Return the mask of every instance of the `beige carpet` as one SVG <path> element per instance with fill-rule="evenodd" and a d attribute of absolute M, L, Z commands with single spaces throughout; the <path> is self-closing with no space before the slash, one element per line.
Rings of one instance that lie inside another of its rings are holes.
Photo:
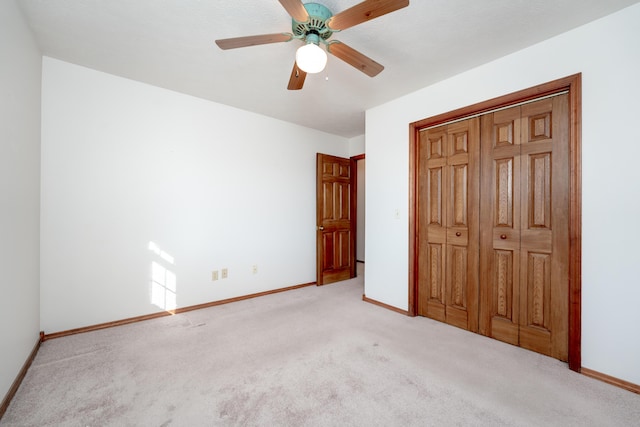
<path fill-rule="evenodd" d="M 640 426 L 640 396 L 569 371 L 564 363 L 424 318 L 411 318 L 362 302 L 362 278 L 322 287 L 312 287 L 125 326 L 46 341 L 1 422 L 0 426 L 344 426 L 441 426 L 458 425 L 493 426 Z"/>

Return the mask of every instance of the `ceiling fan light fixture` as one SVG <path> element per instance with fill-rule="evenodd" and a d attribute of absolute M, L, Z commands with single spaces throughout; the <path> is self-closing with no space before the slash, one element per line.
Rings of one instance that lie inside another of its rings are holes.
<path fill-rule="evenodd" d="M 301 41 L 305 44 L 296 51 L 296 61 L 293 67 L 287 89 L 292 90 L 300 90 L 308 73 L 319 73 L 325 68 L 327 61 L 327 52 L 367 75 L 373 77 L 380 73 L 385 67 L 360 52 L 337 40 L 330 40 L 334 32 L 341 31 L 382 16 L 408 6 L 411 0 L 362 0 L 357 4 L 335 15 L 324 5 L 306 0 L 278 0 L 291 17 L 291 33 L 278 33 L 220 39 L 214 42 L 223 50 L 297 40 Z M 324 44 L 326 48 L 321 48 L 320 43 Z"/>
<path fill-rule="evenodd" d="M 296 63 L 299 68 L 307 73 L 319 73 L 325 68 L 327 61 L 327 54 L 320 46 L 312 41 L 308 41 L 308 43 L 299 48 L 296 53 Z"/>

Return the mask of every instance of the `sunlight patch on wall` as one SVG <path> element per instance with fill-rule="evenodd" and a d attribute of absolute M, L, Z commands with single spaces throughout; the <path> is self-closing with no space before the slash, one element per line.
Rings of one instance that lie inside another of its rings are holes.
<path fill-rule="evenodd" d="M 149 250 L 155 255 L 155 259 L 151 262 L 151 278 L 150 301 L 152 304 L 164 310 L 172 312 L 176 307 L 177 280 L 176 275 L 171 269 L 175 262 L 174 257 L 164 251 L 154 242 L 149 242 Z"/>

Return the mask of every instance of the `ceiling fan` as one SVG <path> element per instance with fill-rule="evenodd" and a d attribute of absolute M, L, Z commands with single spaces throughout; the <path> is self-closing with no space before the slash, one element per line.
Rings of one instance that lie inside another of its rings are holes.
<path fill-rule="evenodd" d="M 303 41 L 304 45 L 297 50 L 296 57 L 288 86 L 288 90 L 298 90 L 302 88 L 307 74 L 321 72 L 328 58 L 319 43 L 326 45 L 326 51 L 330 53 L 371 77 L 375 76 L 383 70 L 383 66 L 347 45 L 337 40 L 329 40 L 334 32 L 338 32 L 405 7 L 409 5 L 409 0 L 366 0 L 335 15 L 326 7 L 318 3 L 307 3 L 303 4 L 301 0 L 278 0 L 292 18 L 292 33 L 279 33 L 249 36 L 216 40 L 216 44 L 224 50 L 273 43 L 286 42 L 296 39 Z"/>

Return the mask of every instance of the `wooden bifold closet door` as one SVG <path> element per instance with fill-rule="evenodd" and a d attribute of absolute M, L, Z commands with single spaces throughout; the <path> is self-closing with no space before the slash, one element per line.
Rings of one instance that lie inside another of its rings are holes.
<path fill-rule="evenodd" d="M 479 237 L 478 231 L 479 207 L 479 119 L 477 118 L 421 131 L 418 143 L 419 193 L 423 197 L 418 212 L 418 263 L 427 268 L 419 268 L 419 285 L 418 314 L 436 319 L 472 331 L 478 331 L 478 259 Z"/>
<path fill-rule="evenodd" d="M 418 314 L 432 318 L 566 361 L 568 357 L 569 169 L 568 118 L 568 96 L 563 94 L 447 125 L 421 130 L 417 142 L 417 246 Z"/>
<path fill-rule="evenodd" d="M 569 185 L 568 118 L 568 95 L 554 97 L 482 116 L 481 121 L 482 135 L 481 220 L 481 244 L 480 248 L 481 288 L 480 330 L 483 334 L 566 361 L 568 357 L 568 259 L 569 255 L 568 198 Z"/>

